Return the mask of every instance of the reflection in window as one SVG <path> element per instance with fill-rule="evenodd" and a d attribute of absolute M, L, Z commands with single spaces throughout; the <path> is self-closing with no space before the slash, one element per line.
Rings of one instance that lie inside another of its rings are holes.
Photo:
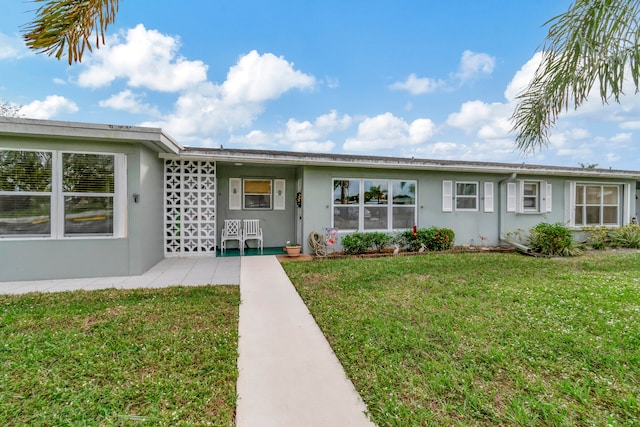
<path fill-rule="evenodd" d="M 412 228 L 416 221 L 416 181 L 408 180 L 366 179 L 333 179 L 333 222 L 332 226 L 342 230 L 383 230 Z"/>
<path fill-rule="evenodd" d="M 63 185 L 64 207 L 64 232 L 65 236 L 78 235 L 113 235 L 113 221 L 115 186 L 115 159 L 114 155 L 94 154 L 63 153 Z"/>
<path fill-rule="evenodd" d="M 272 205 L 272 181 L 265 179 L 245 179 L 243 183 L 244 187 L 243 193 L 244 195 L 244 209 L 271 209 Z"/>
<path fill-rule="evenodd" d="M 456 210 L 478 210 L 478 183 L 474 182 L 473 183 L 465 182 L 456 182 Z"/>
<path fill-rule="evenodd" d="M 52 178 L 52 152 L 5 150 L 0 150 L 0 236 L 51 236 L 51 200 Z"/>
<path fill-rule="evenodd" d="M 619 224 L 620 216 L 620 186 L 616 185 L 600 185 L 576 184 L 574 218 L 575 226 L 614 226 Z"/>

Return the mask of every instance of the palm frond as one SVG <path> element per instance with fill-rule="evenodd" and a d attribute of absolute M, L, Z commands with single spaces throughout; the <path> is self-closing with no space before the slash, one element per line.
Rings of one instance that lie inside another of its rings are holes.
<path fill-rule="evenodd" d="M 92 50 L 91 38 L 95 32 L 95 48 L 105 43 L 105 32 L 109 25 L 114 22 L 118 7 L 118 0 L 32 0 L 42 5 L 36 10 L 36 16 L 33 22 L 24 26 L 24 39 L 29 48 L 48 55 L 54 55 L 58 59 L 67 54 L 69 64 L 81 61 L 85 49 Z"/>
<path fill-rule="evenodd" d="M 511 118 L 513 126 L 512 131 L 516 133 L 516 145 L 524 153 L 532 152 L 548 144 L 550 128 L 554 127 L 560 114 L 571 106 L 577 108 L 586 100 L 597 82 L 601 101 L 606 104 L 612 99 L 618 103 L 626 80 L 630 79 L 638 93 L 640 78 L 640 49 L 638 45 L 640 33 L 639 19 L 640 15 L 640 0 L 578 0 L 563 14 L 559 15 L 545 23 L 549 28 L 542 50 L 542 60 L 527 88 L 517 97 L 518 104 Z"/>

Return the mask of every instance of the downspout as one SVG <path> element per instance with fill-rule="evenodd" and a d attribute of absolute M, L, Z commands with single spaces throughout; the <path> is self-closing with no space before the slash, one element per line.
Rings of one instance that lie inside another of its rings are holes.
<path fill-rule="evenodd" d="M 508 240 L 503 236 L 502 232 L 503 224 L 502 208 L 502 204 L 501 189 L 504 182 L 516 180 L 517 175 L 516 171 L 511 174 L 502 180 L 498 181 L 498 219 L 498 229 L 499 241 L 504 241 L 510 244 L 515 246 L 514 243 Z"/>

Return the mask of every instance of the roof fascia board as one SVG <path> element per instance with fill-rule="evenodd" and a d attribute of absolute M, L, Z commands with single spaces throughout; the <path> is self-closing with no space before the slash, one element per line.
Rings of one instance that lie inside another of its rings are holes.
<path fill-rule="evenodd" d="M 174 139 L 167 135 L 159 128 L 154 128 L 83 123 L 28 119 L 0 117 L 0 135 L 13 135 L 29 137 L 42 136 L 57 138 L 104 141 L 112 141 L 134 143 L 141 143 L 158 152 L 164 152 L 179 153 L 183 148 Z"/>

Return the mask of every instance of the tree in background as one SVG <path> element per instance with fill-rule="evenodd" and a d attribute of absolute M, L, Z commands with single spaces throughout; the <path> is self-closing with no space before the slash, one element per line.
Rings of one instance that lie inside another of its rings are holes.
<path fill-rule="evenodd" d="M 22 117 L 22 116 L 19 111 L 21 107 L 21 106 L 16 105 L 5 102 L 4 100 L 0 98 L 0 116 L 5 117 Z"/>
<path fill-rule="evenodd" d="M 638 45 L 640 9 L 640 0 L 577 0 L 568 11 L 549 20 L 545 25 L 549 25 L 549 30 L 542 48 L 542 61 L 529 85 L 518 97 L 519 102 L 511 118 L 516 136 L 516 146 L 524 152 L 532 152 L 548 144 L 550 128 L 554 126 L 560 114 L 571 106 L 577 108 L 587 100 L 593 89 L 598 90 L 603 104 L 613 100 L 618 103 L 626 80 L 630 81 L 638 93 L 640 70 L 640 49 Z"/>

